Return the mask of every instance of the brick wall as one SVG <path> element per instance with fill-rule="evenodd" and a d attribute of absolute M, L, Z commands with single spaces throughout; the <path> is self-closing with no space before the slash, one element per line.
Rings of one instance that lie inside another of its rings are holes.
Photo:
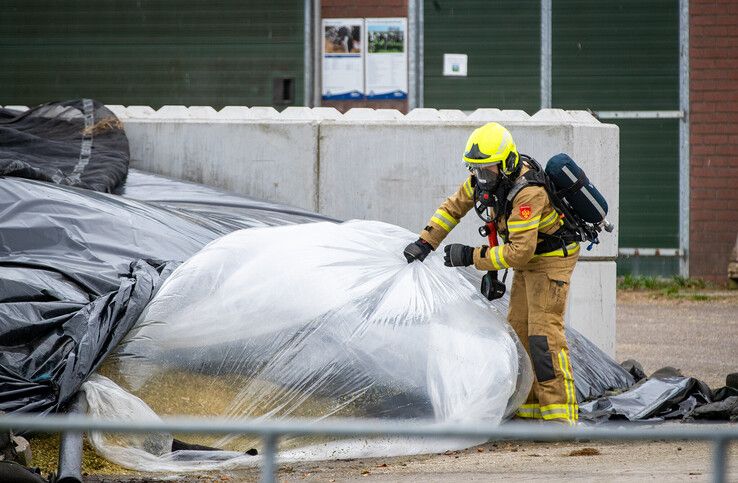
<path fill-rule="evenodd" d="M 721 283 L 727 282 L 727 266 L 738 232 L 738 3 L 734 0 L 690 0 L 690 143 L 691 147 L 690 158 L 690 275 Z"/>
<path fill-rule="evenodd" d="M 365 0 L 361 2 L 354 0 L 321 0 L 321 18 L 371 18 L 394 17 L 408 17 L 408 0 Z M 407 114 L 408 108 L 407 100 L 384 100 L 368 101 L 321 101 L 321 105 L 334 107 L 340 111 L 344 112 L 354 107 L 369 107 L 379 109 L 395 109 Z"/>
<path fill-rule="evenodd" d="M 323 18 L 351 18 L 374 17 L 407 17 L 408 7 L 408 0 L 365 0 L 358 2 L 355 0 L 321 0 L 321 14 Z"/>

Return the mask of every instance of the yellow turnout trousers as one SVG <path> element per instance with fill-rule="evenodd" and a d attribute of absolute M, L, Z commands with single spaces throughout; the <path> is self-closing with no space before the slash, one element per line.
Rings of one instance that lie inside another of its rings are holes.
<path fill-rule="evenodd" d="M 526 402 L 517 412 L 517 417 L 551 420 L 572 424 L 578 419 L 578 409 L 573 375 L 564 328 L 564 316 L 571 275 L 579 255 L 578 251 L 566 257 L 556 257 L 536 256 L 525 266 L 514 271 L 508 320 L 520 339 L 531 358 L 535 376 L 531 391 Z"/>

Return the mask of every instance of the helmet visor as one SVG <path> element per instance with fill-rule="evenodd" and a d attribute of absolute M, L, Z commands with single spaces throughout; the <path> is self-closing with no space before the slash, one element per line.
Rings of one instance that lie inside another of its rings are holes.
<path fill-rule="evenodd" d="M 487 169 L 483 167 L 475 167 L 471 169 L 471 170 L 480 186 L 484 189 L 492 189 L 497 183 L 499 179 L 499 171 Z"/>

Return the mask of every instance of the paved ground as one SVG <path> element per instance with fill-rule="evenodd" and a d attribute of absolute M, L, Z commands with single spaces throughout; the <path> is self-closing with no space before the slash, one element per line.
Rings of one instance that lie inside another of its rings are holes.
<path fill-rule="evenodd" d="M 624 445 L 585 443 L 573 444 L 557 443 L 489 444 L 457 453 L 406 458 L 396 458 L 290 466 L 280 472 L 279 481 L 376 481 L 429 482 L 504 481 L 603 481 L 708 481 L 710 477 L 709 448 L 706 444 L 656 443 Z M 732 448 L 732 476 L 738 475 L 738 448 Z M 239 475 L 246 481 L 256 480 L 256 473 Z"/>
<path fill-rule="evenodd" d="M 660 297 L 646 294 L 627 292 L 619 294 L 617 309 L 617 358 L 619 362 L 632 358 L 641 362 L 647 375 L 664 366 L 671 366 L 681 369 L 683 374 L 701 379 L 713 388 L 725 385 L 725 376 L 729 373 L 738 372 L 738 291 L 711 293 L 715 296 L 712 300 L 698 301 Z"/>
<path fill-rule="evenodd" d="M 407 482 L 528 481 L 710 481 L 710 448 L 708 444 L 680 442 L 675 443 L 659 442 L 619 444 L 587 442 L 583 443 L 512 443 L 490 444 L 451 454 L 283 465 L 279 481 L 318 481 L 325 482 L 354 481 Z M 700 378 L 713 387 L 724 385 L 726 373 L 738 371 L 738 293 L 732 292 L 715 299 L 695 301 L 687 299 L 654 298 L 648 295 L 628 293 L 620 294 L 618 301 L 617 355 L 619 361 L 630 358 L 641 361 L 647 374 L 667 364 L 682 369 L 684 374 Z M 189 481 L 256 481 L 259 473 L 255 470 L 237 474 L 219 475 L 194 479 Z M 730 451 L 731 464 L 728 481 L 738 481 L 738 443 L 734 443 Z M 87 481 L 133 481 L 98 477 L 90 477 Z"/>

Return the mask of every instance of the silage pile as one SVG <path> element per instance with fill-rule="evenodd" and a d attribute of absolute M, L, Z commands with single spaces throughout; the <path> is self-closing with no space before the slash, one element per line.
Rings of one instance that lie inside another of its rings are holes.
<path fill-rule="evenodd" d="M 440 254 L 433 254 L 423 263 L 407 264 L 400 252 L 414 236 L 406 230 L 380 222 L 356 221 L 341 223 L 317 223 L 236 231 L 216 240 L 184 263 L 167 279 L 105 371 L 113 381 L 97 377 L 85 384 L 92 414 L 105 417 L 139 419 L 170 415 L 205 415 L 232 418 L 312 419 L 343 417 L 498 423 L 527 396 L 532 377 L 528 361 L 517 339 L 505 323 L 501 305 L 485 301 L 460 270 L 444 268 Z M 180 454 L 171 452 L 171 434 L 130 437 L 94 435 L 95 448 L 116 463 L 139 470 L 176 471 L 230 468 L 252 464 L 260 459 L 240 453 L 261 443 L 258 439 L 235 435 L 198 441 L 231 451 L 223 453 Z M 281 459 L 290 460 L 411 454 L 470 446 L 477 441 L 436 442 L 424 440 L 389 440 L 292 438 L 281 441 Z"/>

